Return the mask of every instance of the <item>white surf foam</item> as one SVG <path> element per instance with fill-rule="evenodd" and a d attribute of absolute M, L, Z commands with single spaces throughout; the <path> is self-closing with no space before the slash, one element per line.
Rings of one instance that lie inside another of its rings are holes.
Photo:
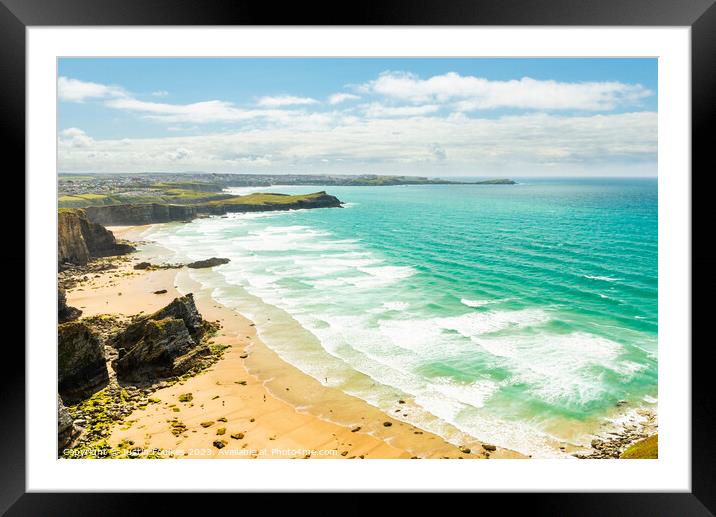
<path fill-rule="evenodd" d="M 410 305 L 409 303 L 405 302 L 395 301 L 397 302 L 385 302 L 383 303 L 383 307 L 389 310 L 398 311 L 403 311 L 409 307 Z"/>
<path fill-rule="evenodd" d="M 492 302 L 485 300 L 472 300 L 464 298 L 461 298 L 461 303 L 469 307 L 475 308 L 487 305 Z"/>
<path fill-rule="evenodd" d="M 283 219 L 270 226 L 260 219 L 264 214 L 233 214 L 229 219 L 207 219 L 157 233 L 157 241 L 192 259 L 218 255 L 232 260 L 214 276 L 197 274 L 196 279 L 216 286 L 219 300 L 230 305 L 233 291 L 227 288 L 222 294 L 217 278 L 241 287 L 268 305 L 279 308 L 318 339 L 318 349 L 310 351 L 296 346 L 289 317 L 276 332 L 277 318 L 266 321 L 264 310 L 241 307 L 256 319 L 262 338 L 285 360 L 322 382 L 329 376 L 332 384 L 389 412 L 399 393 L 414 397 L 418 408 L 403 419 L 454 440 L 450 425 L 477 438 L 541 456 L 558 453 L 547 444 L 554 439 L 530 422 L 505 421 L 487 411 L 490 401 L 503 387 L 524 383 L 532 396 L 548 403 L 584 403 L 603 395 L 600 372 L 609 369 L 626 376 L 640 371 L 635 365 L 618 361 L 622 348 L 620 344 L 586 333 L 552 335 L 542 328 L 551 318 L 550 312 L 540 309 L 475 311 L 444 317 L 417 317 L 421 303 L 413 304 L 405 280 L 418 273 L 413 267 L 395 265 L 353 239 L 338 239 L 327 232 L 302 224 L 284 223 L 301 219 Z M 507 381 L 496 382 L 491 380 L 459 381 L 449 377 L 427 378 L 423 372 L 425 365 L 442 362 L 459 367 L 476 357 L 509 373 Z M 370 377 L 373 387 L 361 390 L 343 382 L 357 372 Z M 462 298 L 462 305 L 473 308 L 489 305 L 490 301 Z M 437 423 L 430 415 L 443 419 Z M 595 279 L 611 281 L 607 276 Z"/>
<path fill-rule="evenodd" d="M 583 275 L 581 275 L 585 278 L 609 282 L 613 282 L 619 280 L 619 278 L 604 276 Z"/>

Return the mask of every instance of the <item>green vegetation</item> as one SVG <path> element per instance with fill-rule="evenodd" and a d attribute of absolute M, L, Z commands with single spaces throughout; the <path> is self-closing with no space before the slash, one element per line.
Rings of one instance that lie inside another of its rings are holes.
<path fill-rule="evenodd" d="M 95 459 L 103 459 L 119 456 L 122 451 L 113 450 L 107 439 L 114 424 L 121 422 L 121 418 L 111 412 L 109 408 L 121 401 L 121 391 L 106 388 L 93 395 L 88 399 L 74 406 L 68 406 L 68 410 L 73 419 L 81 417 L 86 420 L 85 435 L 81 443 L 65 451 L 65 457 L 72 458 Z"/>
<path fill-rule="evenodd" d="M 628 447 L 620 456 L 621 459 L 658 459 L 658 435 L 654 435 L 635 443 Z"/>
<path fill-rule="evenodd" d="M 149 190 L 136 194 L 120 194 L 112 195 L 87 193 L 83 194 L 61 195 L 58 199 L 58 207 L 63 208 L 81 208 L 91 206 L 102 206 L 124 204 L 147 204 L 151 203 L 172 204 L 194 204 L 231 198 L 235 196 L 214 191 L 206 191 L 178 188 L 167 185 L 168 188 Z"/>
<path fill-rule="evenodd" d="M 233 196 L 229 199 L 214 201 L 206 204 L 213 205 L 271 205 L 292 204 L 304 201 L 310 201 L 325 195 L 325 191 L 308 194 L 291 195 L 276 193 L 254 193 L 242 196 Z"/>
<path fill-rule="evenodd" d="M 187 426 L 183 423 L 179 421 L 175 418 L 174 420 L 170 422 L 171 432 L 173 435 L 177 437 L 181 435 L 187 431 Z"/>
<path fill-rule="evenodd" d="M 114 198 L 108 195 L 100 194 L 84 193 L 86 194 L 63 195 L 58 198 L 58 207 L 82 207 L 96 205 L 100 205 L 113 204 Z"/>
<path fill-rule="evenodd" d="M 199 192 L 223 192 L 223 186 L 217 184 L 205 182 L 188 180 L 186 181 L 179 181 L 159 182 L 152 185 L 152 188 L 156 188 L 165 191 L 170 189 L 183 190 L 189 190 Z"/>
<path fill-rule="evenodd" d="M 173 188 L 162 191 L 162 199 L 168 199 L 175 202 L 203 202 L 221 199 L 225 199 L 233 197 L 231 194 L 208 194 L 205 192 L 176 188 Z"/>
<path fill-rule="evenodd" d="M 84 181 L 94 179 L 94 176 L 88 175 L 70 175 L 59 173 L 58 176 L 61 181 L 75 182 L 76 181 Z"/>

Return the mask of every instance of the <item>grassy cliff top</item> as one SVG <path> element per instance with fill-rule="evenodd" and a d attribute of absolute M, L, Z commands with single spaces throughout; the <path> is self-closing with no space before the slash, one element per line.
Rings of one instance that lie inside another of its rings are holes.
<path fill-rule="evenodd" d="M 74 214 L 82 216 L 86 215 L 85 214 L 84 210 L 80 208 L 58 208 L 58 214 Z"/>
<path fill-rule="evenodd" d="M 276 193 L 254 193 L 241 196 L 234 196 L 229 199 L 218 200 L 206 203 L 212 205 L 271 205 L 292 204 L 304 201 L 311 201 L 327 195 L 324 191 L 314 193 L 291 195 Z"/>
<path fill-rule="evenodd" d="M 231 198 L 235 196 L 218 192 L 176 188 L 161 187 L 153 191 L 147 191 L 137 195 L 115 194 L 96 194 L 92 193 L 63 195 L 58 198 L 58 208 L 79 208 L 91 206 L 100 206 L 126 204 L 146 204 L 150 203 L 171 204 L 194 204 Z"/>
<path fill-rule="evenodd" d="M 203 192 L 223 192 L 223 186 L 218 184 L 194 180 L 188 180 L 186 181 L 174 181 L 158 182 L 153 184 L 151 188 L 155 188 L 161 190 L 177 189 L 181 190 Z"/>

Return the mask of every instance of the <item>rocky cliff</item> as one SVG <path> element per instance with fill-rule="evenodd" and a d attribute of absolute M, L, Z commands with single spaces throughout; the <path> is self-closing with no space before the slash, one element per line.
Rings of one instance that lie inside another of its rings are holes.
<path fill-rule="evenodd" d="M 66 294 L 64 289 L 58 287 L 58 322 L 63 323 L 77 319 L 82 314 L 81 310 L 71 306 L 67 305 L 66 298 Z"/>
<path fill-rule="evenodd" d="M 169 377 L 184 374 L 210 353 L 208 347 L 200 342 L 209 326 L 202 318 L 195 305 L 192 293 L 174 300 L 167 306 L 151 315 L 140 318 L 131 324 L 122 332 L 112 338 L 110 342 L 120 352 L 114 366 L 119 379 L 131 381 L 145 381 L 149 379 Z"/>
<path fill-rule="evenodd" d="M 73 264 L 84 265 L 93 257 L 119 255 L 134 251 L 133 247 L 127 244 L 117 243 L 113 233 L 101 225 L 89 220 L 84 210 L 80 209 L 60 209 L 58 213 L 58 262 L 62 264 L 68 262 Z"/>
<path fill-rule="evenodd" d="M 81 432 L 75 425 L 68 411 L 59 395 L 57 396 L 58 414 L 58 452 L 61 453 L 63 449 L 71 446 L 73 441 Z"/>
<path fill-rule="evenodd" d="M 242 198 L 236 198 L 192 205 L 146 204 L 95 206 L 84 208 L 88 219 L 93 222 L 103 225 L 136 225 L 158 223 L 174 221 L 187 221 L 203 215 L 223 215 L 227 213 L 289 210 L 313 208 L 341 207 L 341 203 L 339 199 L 324 192 L 320 192 L 306 196 L 304 200 L 299 196 L 295 196 L 295 201 L 272 203 L 255 203 L 251 196 L 245 196 L 248 202 L 242 202 Z"/>
<path fill-rule="evenodd" d="M 85 208 L 87 216 L 92 222 L 104 225 L 137 225 L 177 221 L 185 221 L 190 220 L 197 216 L 197 208 L 193 205 L 154 204 L 131 204 L 104 206 L 95 206 Z"/>
<path fill-rule="evenodd" d="M 106 386 L 109 380 L 104 348 L 98 335 L 83 322 L 71 322 L 58 325 L 58 390 L 62 399 L 71 403 L 87 397 Z"/>

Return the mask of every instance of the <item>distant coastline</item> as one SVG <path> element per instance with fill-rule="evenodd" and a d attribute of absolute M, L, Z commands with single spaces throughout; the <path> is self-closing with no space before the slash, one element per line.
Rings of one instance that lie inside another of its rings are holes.
<path fill-rule="evenodd" d="M 312 175 L 308 174 L 266 175 L 244 174 L 182 173 L 126 174 L 58 173 L 58 207 L 77 208 L 92 206 L 157 203 L 168 204 L 186 204 L 205 203 L 230 199 L 231 195 L 225 193 L 225 189 L 233 187 L 271 187 L 276 185 L 289 186 L 368 186 L 433 185 L 515 185 L 515 181 L 504 178 L 479 180 L 464 182 L 414 176 L 376 175 Z"/>

